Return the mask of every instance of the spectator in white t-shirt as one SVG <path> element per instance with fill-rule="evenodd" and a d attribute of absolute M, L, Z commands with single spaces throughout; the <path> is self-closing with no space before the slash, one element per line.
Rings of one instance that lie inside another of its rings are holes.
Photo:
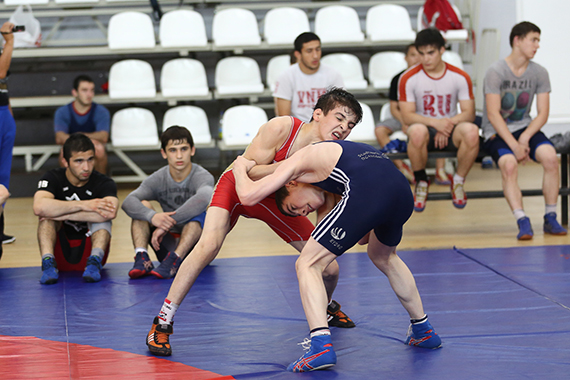
<path fill-rule="evenodd" d="M 412 67 L 401 75 L 398 86 L 399 94 L 398 99 L 403 120 L 408 126 L 408 145 L 407 150 L 416 182 L 414 210 L 420 212 L 425 209 L 429 183 L 425 169 L 429 151 L 450 151 L 457 152 L 458 165 L 456 172 L 451 181 L 451 190 L 453 205 L 457 208 L 464 208 L 467 200 L 463 187 L 464 181 L 478 154 L 479 148 L 479 137 L 478 128 L 473 122 L 475 118 L 475 107 L 472 83 L 468 74 L 462 70 L 443 61 L 442 56 L 445 51 L 445 41 L 439 30 L 432 28 L 421 30 L 416 36 L 415 45 L 421 58 L 421 64 Z M 458 102 L 461 111 L 456 110 Z"/>
<path fill-rule="evenodd" d="M 320 63 L 322 53 L 320 38 L 315 34 L 308 31 L 299 35 L 294 42 L 294 52 L 297 62 L 283 72 L 279 77 L 273 94 L 275 105 L 276 116 L 282 116 L 291 115 L 305 122 L 310 122 L 314 107 L 319 97 L 331 87 L 344 87 L 344 82 L 341 75 L 334 68 Z"/>

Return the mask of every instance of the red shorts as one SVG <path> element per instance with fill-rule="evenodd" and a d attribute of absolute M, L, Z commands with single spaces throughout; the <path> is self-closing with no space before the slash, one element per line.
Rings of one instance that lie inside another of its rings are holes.
<path fill-rule="evenodd" d="M 62 227 L 58 232 L 54 249 L 54 255 L 57 265 L 58 271 L 83 271 L 85 268 L 87 260 L 91 253 L 92 246 L 90 237 L 86 236 L 75 239 L 68 238 L 65 233 L 65 228 Z M 107 248 L 105 255 L 102 261 L 102 265 L 105 265 L 109 252 L 109 248 Z"/>
<path fill-rule="evenodd" d="M 216 185 L 210 205 L 222 208 L 226 210 L 230 213 L 230 229 L 233 228 L 240 215 L 245 217 L 258 219 L 264 222 L 278 235 L 287 243 L 298 241 L 307 241 L 314 227 L 307 217 L 302 216 L 292 217 L 283 215 L 278 209 L 273 195 L 266 198 L 254 206 L 245 206 L 241 204 L 235 188 L 235 179 L 232 170 L 228 170 L 222 174 Z"/>

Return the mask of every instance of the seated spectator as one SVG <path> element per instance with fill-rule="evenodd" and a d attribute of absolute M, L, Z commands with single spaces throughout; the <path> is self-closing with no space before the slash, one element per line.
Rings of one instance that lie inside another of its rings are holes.
<path fill-rule="evenodd" d="M 320 39 L 316 34 L 309 32 L 304 32 L 297 37 L 294 42 L 294 53 L 296 60 L 279 76 L 273 94 L 276 112 L 276 116 L 293 116 L 304 122 L 310 122 L 312 117 L 314 108 L 320 96 L 330 88 L 335 87 L 341 88 L 345 86 L 341 75 L 335 69 L 320 62 L 322 56 Z"/>
<path fill-rule="evenodd" d="M 106 173 L 107 167 L 107 154 L 105 148 L 105 144 L 109 141 L 110 121 L 110 113 L 104 106 L 93 102 L 95 84 L 92 79 L 84 74 L 76 77 L 73 83 L 73 88 L 71 92 L 75 100 L 67 105 L 57 109 L 55 113 L 54 120 L 55 143 L 62 146 L 72 133 L 80 132 L 83 133 L 91 139 L 95 147 L 95 170 L 101 173 Z M 60 164 L 64 167 L 63 155 L 60 153 Z"/>
<path fill-rule="evenodd" d="M 442 56 L 445 51 L 445 42 L 440 32 L 434 28 L 427 28 L 416 35 L 415 45 L 421 58 L 421 64 L 408 69 L 399 79 L 399 104 L 404 122 L 408 125 L 408 144 L 407 151 L 414 173 L 416 184 L 414 196 L 414 211 L 421 212 L 425 208 L 429 184 L 425 169 L 429 151 L 450 151 L 457 152 L 458 166 L 456 172 L 451 181 L 452 203 L 457 208 L 465 208 L 467 199 L 463 186 L 466 177 L 478 154 L 479 146 L 478 128 L 473 122 L 475 118 L 474 96 L 470 76 L 462 70 L 443 61 Z M 457 112 L 458 101 L 462 112 Z"/>
<path fill-rule="evenodd" d="M 200 238 L 208 204 L 213 192 L 214 178 L 205 168 L 191 162 L 191 158 L 195 153 L 195 148 L 191 134 L 185 127 L 171 126 L 161 136 L 161 154 L 169 163 L 145 179 L 138 188 L 129 194 L 123 203 L 122 208 L 133 220 L 131 228 L 133 244 L 135 249 L 135 263 L 128 275 L 134 279 L 150 274 L 164 280 L 175 276 L 181 262 Z M 155 269 L 147 250 L 150 241 L 160 265 Z M 156 212 L 149 201 L 158 201 L 163 212 Z"/>
<path fill-rule="evenodd" d="M 408 126 L 403 121 L 398 102 L 398 84 L 400 77 L 407 69 L 394 76 L 391 82 L 389 94 L 389 100 L 390 112 L 393 117 L 379 122 L 375 129 L 375 135 L 380 146 L 390 151 L 391 145 L 386 146 L 391 142 L 390 136 L 397 131 L 407 132 Z M 420 56 L 414 44 L 412 43 L 406 47 L 405 58 L 408 68 L 420 63 Z M 450 182 L 444 168 L 445 159 L 436 159 L 436 183 L 449 186 Z M 393 160 L 394 163 L 405 176 L 410 183 L 415 183 L 413 173 L 409 167 L 401 160 Z"/>
<path fill-rule="evenodd" d="M 41 284 L 53 284 L 57 282 L 60 271 L 84 270 L 83 277 L 86 282 L 98 282 L 101 278 L 100 272 L 107 259 L 111 235 L 112 220 L 116 217 L 118 202 L 116 184 L 111 178 L 93 170 L 95 148 L 91 140 L 82 133 L 73 133 L 63 145 L 64 168 L 50 169 L 40 180 L 33 201 L 33 212 L 39 217 L 38 232 L 38 239 L 42 263 L 42 275 L 40 280 Z"/>
<path fill-rule="evenodd" d="M 531 224 L 523 209 L 522 194 L 518 184 L 518 163 L 524 164 L 531 159 L 541 164 L 544 170 L 543 181 L 543 193 L 545 201 L 544 233 L 556 235 L 566 235 L 567 231 L 557 221 L 557 203 L 559 192 L 559 164 L 555 148 L 541 130 L 547 121 L 549 112 L 549 94 L 551 90 L 548 72 L 545 68 L 531 60 L 539 47 L 541 30 L 531 22 L 521 22 L 512 28 L 509 41 L 512 48 L 510 55 L 490 66 L 485 75 L 484 84 L 485 101 L 482 125 L 485 139 L 485 149 L 491 154 L 501 171 L 504 195 L 517 221 L 519 229 L 517 240 L 532 240 L 533 232 Z M 533 120 L 529 114 L 535 94 L 537 99 L 537 116 Z"/>

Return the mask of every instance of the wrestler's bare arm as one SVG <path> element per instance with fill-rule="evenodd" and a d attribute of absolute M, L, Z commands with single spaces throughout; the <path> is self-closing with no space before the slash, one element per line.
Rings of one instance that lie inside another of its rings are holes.
<path fill-rule="evenodd" d="M 286 140 L 292 125 L 291 117 L 277 117 L 272 119 L 260 127 L 259 131 L 246 150 L 243 155 L 247 159 L 255 161 L 257 166 L 249 172 L 250 177 L 254 180 L 260 179 L 269 174 L 273 173 L 279 164 L 273 163 L 276 153 Z"/>
<path fill-rule="evenodd" d="M 331 143 L 320 143 L 322 144 L 310 145 L 300 150 L 287 159 L 271 174 L 257 181 L 251 180 L 247 172 L 253 170 L 252 163 L 242 156 L 238 157 L 234 163 L 234 176 L 236 180 L 236 189 L 241 202 L 245 205 L 252 205 L 256 204 L 263 199 L 276 191 L 290 181 L 295 180 L 305 183 L 314 183 L 326 179 L 331 172 L 342 153 L 342 149 L 339 145 Z"/>

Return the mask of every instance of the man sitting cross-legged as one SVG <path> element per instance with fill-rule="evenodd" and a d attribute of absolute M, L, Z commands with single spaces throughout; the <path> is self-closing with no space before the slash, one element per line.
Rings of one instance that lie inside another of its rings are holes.
<path fill-rule="evenodd" d="M 45 174 L 38 183 L 38 189 L 34 195 L 33 206 L 34 213 L 39 217 L 38 230 L 38 239 L 42 263 L 42 275 L 40 280 L 41 284 L 55 284 L 59 277 L 59 271 L 84 270 L 83 277 L 87 282 L 96 282 L 101 280 L 100 272 L 107 258 L 111 234 L 111 222 L 116 216 L 118 202 L 116 184 L 112 179 L 94 170 L 95 158 L 95 148 L 90 138 L 81 133 L 74 133 L 66 140 L 63 147 L 64 168 L 53 169 Z"/>

